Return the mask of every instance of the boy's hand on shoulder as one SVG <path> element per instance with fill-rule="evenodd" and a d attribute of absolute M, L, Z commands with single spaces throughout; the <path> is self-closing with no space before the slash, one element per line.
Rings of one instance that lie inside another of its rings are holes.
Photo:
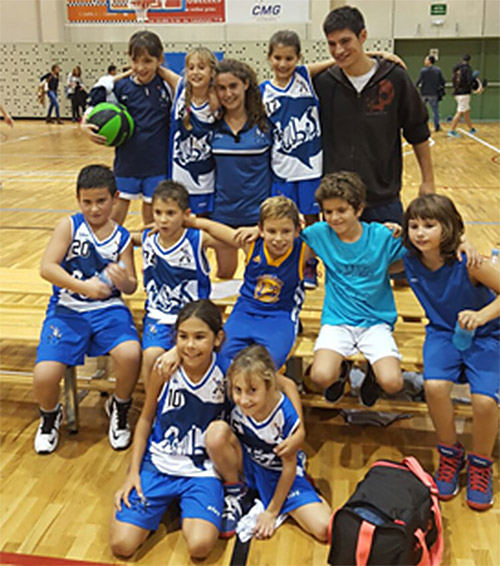
<path fill-rule="evenodd" d="M 90 298 L 95 300 L 104 299 L 108 298 L 111 294 L 111 289 L 108 285 L 101 281 L 97 275 L 83 282 L 85 288 L 82 294 Z"/>
<path fill-rule="evenodd" d="M 135 489 L 139 497 L 144 504 L 147 504 L 146 499 L 143 494 L 140 479 L 140 475 L 137 473 L 133 473 L 129 472 L 125 481 L 125 482 L 121 488 L 117 490 L 114 496 L 114 505 L 117 510 L 121 512 L 122 506 L 122 500 L 127 508 L 130 508 L 131 506 L 129 499 L 130 494 L 135 487 Z"/>
<path fill-rule="evenodd" d="M 266 510 L 258 516 L 255 528 L 254 529 L 254 534 L 257 539 L 263 539 L 270 538 L 274 534 L 275 528 L 276 516 L 268 510 Z"/>
<path fill-rule="evenodd" d="M 467 262 L 466 264 L 469 269 L 475 269 L 481 266 L 483 259 L 481 255 L 467 238 L 463 235 L 459 246 L 457 250 L 457 257 L 458 261 L 462 262 L 462 253 L 465 253 Z"/>
<path fill-rule="evenodd" d="M 178 367 L 181 360 L 176 347 L 175 346 L 169 350 L 158 357 L 153 368 L 157 370 L 161 377 L 165 379 L 171 376 Z"/>
<path fill-rule="evenodd" d="M 259 234 L 259 229 L 256 225 L 251 227 L 243 227 L 236 229 L 235 234 L 235 241 L 239 247 L 243 247 L 250 244 L 258 238 Z"/>
<path fill-rule="evenodd" d="M 393 237 L 397 238 L 401 237 L 402 233 L 402 228 L 399 224 L 391 222 L 385 222 L 384 225 L 386 227 L 390 230 L 391 230 Z"/>

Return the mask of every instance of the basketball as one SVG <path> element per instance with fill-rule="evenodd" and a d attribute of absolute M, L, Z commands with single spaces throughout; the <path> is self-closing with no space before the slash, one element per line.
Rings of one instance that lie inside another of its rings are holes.
<path fill-rule="evenodd" d="M 87 122 L 96 125 L 99 129 L 97 133 L 107 138 L 106 145 L 111 146 L 120 146 L 132 136 L 134 129 L 134 121 L 125 107 L 105 102 L 96 105 L 87 117 Z"/>

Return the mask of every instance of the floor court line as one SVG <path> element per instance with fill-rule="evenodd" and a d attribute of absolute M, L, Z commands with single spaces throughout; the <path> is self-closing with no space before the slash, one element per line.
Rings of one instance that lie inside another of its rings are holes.
<path fill-rule="evenodd" d="M 458 130 L 467 136 L 484 145 L 490 149 L 498 153 L 500 153 L 500 149 L 487 142 L 483 140 L 477 136 L 461 128 L 458 128 Z"/>

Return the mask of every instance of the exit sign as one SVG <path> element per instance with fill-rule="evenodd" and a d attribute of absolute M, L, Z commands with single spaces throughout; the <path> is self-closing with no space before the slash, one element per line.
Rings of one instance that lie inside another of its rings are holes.
<path fill-rule="evenodd" d="M 431 4 L 430 7 L 430 15 L 433 16 L 445 16 L 447 13 L 447 4 L 443 3 L 437 3 L 435 4 Z"/>

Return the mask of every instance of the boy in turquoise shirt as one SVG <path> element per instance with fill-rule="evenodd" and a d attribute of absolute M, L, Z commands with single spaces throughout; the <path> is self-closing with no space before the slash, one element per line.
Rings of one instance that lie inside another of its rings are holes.
<path fill-rule="evenodd" d="M 403 386 L 400 364 L 400 355 L 392 334 L 393 325 L 398 317 L 390 284 L 389 271 L 401 271 L 404 252 L 400 239 L 394 238 L 390 229 L 380 224 L 360 222 L 359 218 L 364 208 L 366 189 L 358 174 L 347 172 L 338 172 L 324 176 L 315 194 L 322 211 L 324 220 L 304 229 L 301 236 L 305 242 L 323 261 L 326 271 L 325 293 L 320 332 L 315 345 L 311 379 L 325 389 L 325 398 L 332 402 L 338 401 L 343 394 L 350 367 L 345 360 L 359 349 L 369 362 L 367 374 L 360 389 L 360 401 L 367 406 L 372 406 L 378 397 L 381 388 L 390 395 L 398 392 Z"/>

